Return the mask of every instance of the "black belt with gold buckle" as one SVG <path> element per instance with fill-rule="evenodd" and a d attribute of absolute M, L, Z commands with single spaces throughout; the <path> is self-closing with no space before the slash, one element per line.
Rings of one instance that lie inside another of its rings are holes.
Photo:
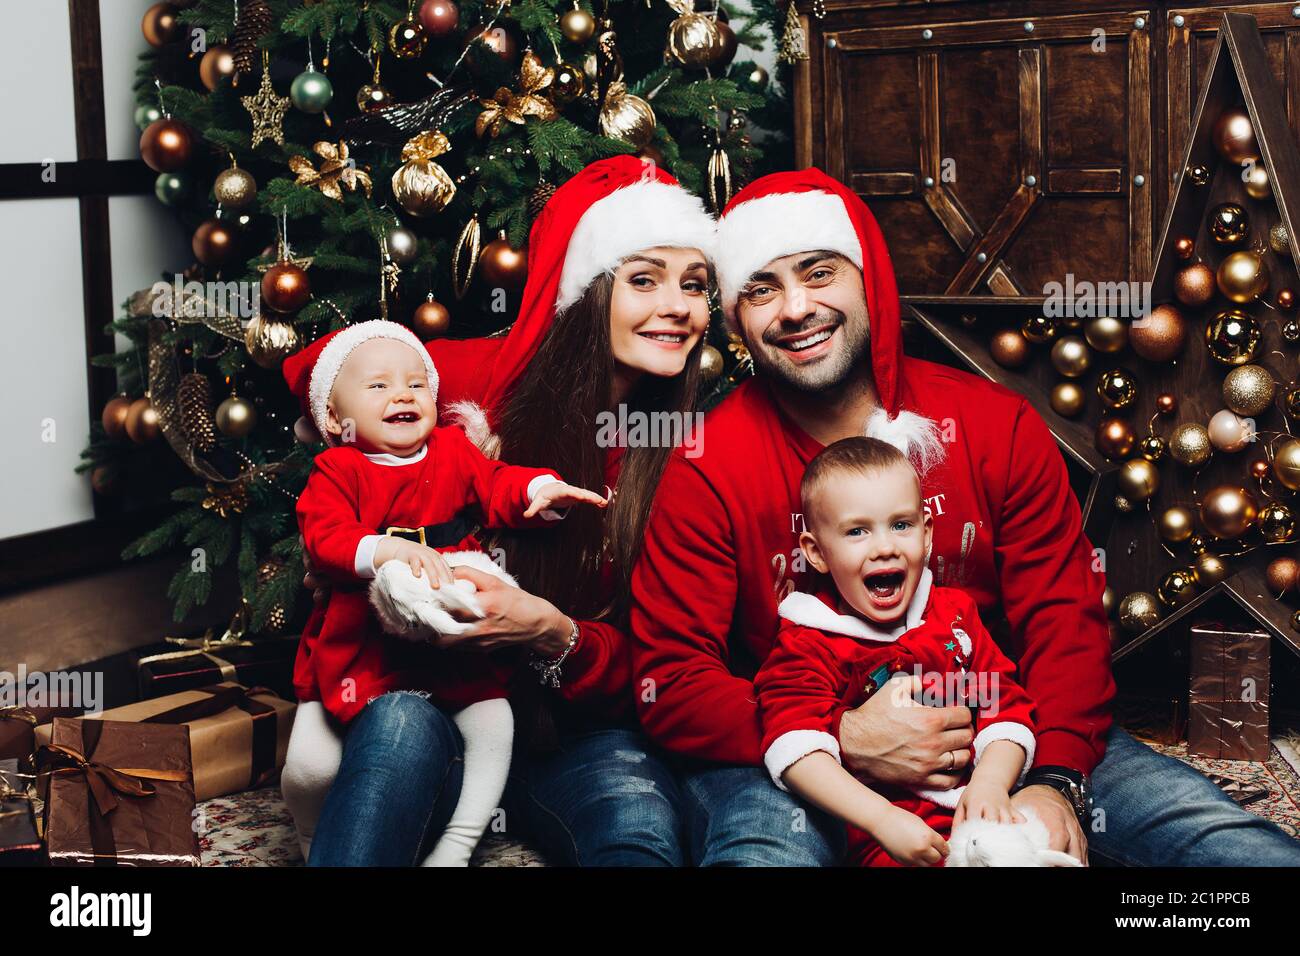
<path fill-rule="evenodd" d="M 411 528 L 395 526 L 391 526 L 385 529 L 385 535 L 399 537 L 433 548 L 448 547 L 457 544 L 466 537 L 477 533 L 480 525 L 462 516 L 458 516 L 448 522 Z"/>

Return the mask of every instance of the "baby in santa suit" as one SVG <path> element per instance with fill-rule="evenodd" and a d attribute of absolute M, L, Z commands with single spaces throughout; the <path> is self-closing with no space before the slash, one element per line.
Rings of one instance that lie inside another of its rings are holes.
<path fill-rule="evenodd" d="M 409 329 L 389 321 L 362 322 L 326 335 L 284 362 L 284 375 L 329 447 L 318 455 L 296 510 L 306 550 L 314 566 L 340 581 L 304 628 L 293 679 L 301 702 L 290 746 L 341 752 L 340 728 L 355 718 L 370 700 L 392 691 L 414 691 L 452 713 L 464 741 L 463 785 L 452 819 L 425 865 L 466 865 L 504 791 L 511 754 L 514 721 L 506 697 L 508 680 L 517 663 L 506 656 L 447 651 L 385 634 L 369 602 L 368 584 L 387 561 L 401 561 L 433 588 L 460 587 L 439 550 L 425 544 L 424 530 L 441 527 L 438 538 L 459 543 L 444 550 L 480 549 L 468 532 L 476 521 L 487 527 L 524 527 L 561 517 L 556 509 L 579 503 L 605 506 L 603 496 L 565 484 L 547 470 L 517 467 L 486 458 L 457 427 L 435 427 L 438 375 L 428 351 Z M 296 794 L 289 804 L 296 818 L 318 812 L 325 793 Z M 299 830 L 312 831 L 305 818 Z"/>
<path fill-rule="evenodd" d="M 933 520 L 923 505 L 918 474 L 904 453 L 881 439 L 847 438 L 829 445 L 810 462 L 800 483 L 804 523 L 799 545 L 810 565 L 833 580 L 834 589 L 818 595 L 792 592 L 779 604 L 780 630 L 776 644 L 755 679 L 764 727 L 763 757 L 774 782 L 848 823 L 850 856 L 859 865 L 942 865 L 952 826 L 965 818 L 1024 823 L 1008 795 L 1032 765 L 1035 743 L 1031 701 L 1016 681 L 1014 668 L 981 625 L 974 601 L 961 590 L 934 586 L 928 564 Z M 894 786 L 869 786 L 841 766 L 837 734 L 839 718 L 874 693 L 920 694 L 922 703 L 944 706 L 965 703 L 975 711 L 972 769 L 951 790 L 909 790 Z"/>

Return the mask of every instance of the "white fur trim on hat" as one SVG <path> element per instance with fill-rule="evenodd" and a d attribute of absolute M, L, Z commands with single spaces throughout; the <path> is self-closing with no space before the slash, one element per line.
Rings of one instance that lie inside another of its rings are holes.
<path fill-rule="evenodd" d="M 699 248 L 711 262 L 714 256 L 717 224 L 699 199 L 680 187 L 650 179 L 624 186 L 592 204 L 581 217 L 570 238 L 565 254 L 555 308 L 560 311 L 578 301 L 589 284 L 600 274 L 614 271 L 626 257 L 638 251 L 656 247 Z"/>
<path fill-rule="evenodd" d="M 387 320 L 372 320 L 353 325 L 338 332 L 322 350 L 313 367 L 308 389 L 308 404 L 315 424 L 322 437 L 331 445 L 337 442 L 328 431 L 328 401 L 335 380 L 350 353 L 361 344 L 374 338 L 388 338 L 408 344 L 420 354 L 426 370 L 432 401 L 436 401 L 439 380 L 436 368 L 428 351 L 416 335 L 406 327 Z"/>
<path fill-rule="evenodd" d="M 766 195 L 741 203 L 724 215 L 718 223 L 716 270 L 724 311 L 731 315 L 740 291 L 753 274 L 775 259 L 804 251 L 827 250 L 842 254 L 861 269 L 863 265 L 863 255 L 859 239 L 842 198 L 820 190 Z"/>
<path fill-rule="evenodd" d="M 906 410 L 900 410 L 892 420 L 885 409 L 878 407 L 872 413 L 863 432 L 867 437 L 876 438 L 895 447 L 907 456 L 920 476 L 924 478 L 930 469 L 942 462 L 945 456 L 945 449 L 938 424 L 928 418 Z"/>

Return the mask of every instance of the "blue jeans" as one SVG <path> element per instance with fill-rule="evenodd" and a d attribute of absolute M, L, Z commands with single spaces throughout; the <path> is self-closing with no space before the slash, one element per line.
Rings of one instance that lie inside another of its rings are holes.
<path fill-rule="evenodd" d="M 1199 772 L 1177 759 L 1161 755 L 1116 727 L 1109 734 L 1105 756 L 1091 777 L 1096 822 L 1085 830 L 1090 852 L 1127 866 L 1300 866 L 1300 844 L 1275 825 L 1242 808 Z"/>
<path fill-rule="evenodd" d="M 463 769 L 461 736 L 451 719 L 430 702 L 415 694 L 397 692 L 385 694 L 368 703 L 347 728 L 340 771 L 323 805 L 311 848 L 309 866 L 417 866 L 447 825 L 459 796 Z"/>
<path fill-rule="evenodd" d="M 613 728 L 564 736 L 558 752 L 538 757 L 516 752 L 505 799 L 507 821 L 522 821 L 523 828 L 551 863 L 572 866 L 680 866 L 684 864 L 679 786 L 667 758 L 637 730 Z"/>

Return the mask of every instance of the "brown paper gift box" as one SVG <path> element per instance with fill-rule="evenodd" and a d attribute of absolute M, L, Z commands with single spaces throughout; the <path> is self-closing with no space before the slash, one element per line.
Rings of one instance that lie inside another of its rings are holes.
<path fill-rule="evenodd" d="M 194 823 L 196 803 L 192 784 L 188 727 L 181 725 L 145 724 L 57 717 L 52 726 L 52 744 L 38 751 L 37 762 L 45 792 L 45 833 L 49 862 L 56 866 L 199 866 L 200 854 Z"/>
<path fill-rule="evenodd" d="M 270 780 L 284 766 L 296 705 L 260 687 L 249 690 L 237 684 L 223 683 L 144 701 L 103 712 L 99 718 L 117 721 L 149 723 L 184 723 L 188 725 L 195 796 L 200 801 L 252 789 Z M 37 743 L 48 743 L 50 727 L 46 725 L 36 728 Z"/>
<path fill-rule="evenodd" d="M 1188 753 L 1220 759 L 1267 761 L 1269 754 L 1270 637 L 1263 631 L 1246 632 L 1226 630 L 1222 625 L 1207 624 L 1192 626 L 1190 637 L 1188 732 Z"/>

